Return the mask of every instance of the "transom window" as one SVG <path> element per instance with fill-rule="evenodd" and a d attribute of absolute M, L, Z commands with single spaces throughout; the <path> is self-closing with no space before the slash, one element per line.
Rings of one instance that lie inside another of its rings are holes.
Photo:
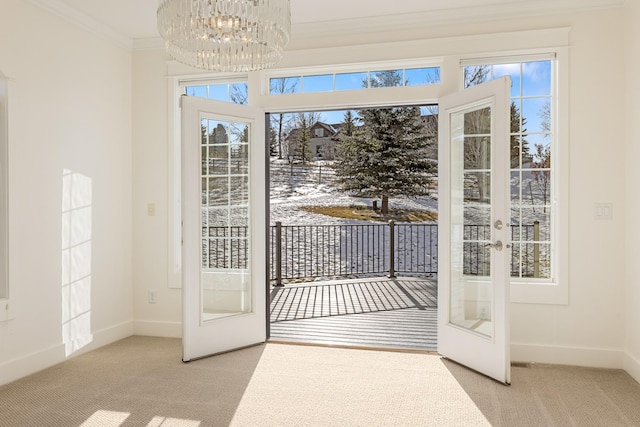
<path fill-rule="evenodd" d="M 325 74 L 278 77 L 270 79 L 270 95 L 301 93 L 326 92 L 349 90 L 356 90 L 389 87 L 415 86 L 440 84 L 440 67 L 427 67 L 425 68 L 410 68 L 369 71 L 362 71 L 343 73 L 331 73 Z"/>
<path fill-rule="evenodd" d="M 181 83 L 182 94 L 226 102 L 230 102 L 238 104 L 248 104 L 248 85 L 246 81 L 229 83 L 230 82 L 210 84 L 205 83 L 199 84 L 197 82 L 189 83 L 190 82 Z"/>
<path fill-rule="evenodd" d="M 555 175 L 552 161 L 554 150 L 554 91 L 554 59 L 525 62 L 463 64 L 464 72 L 464 86 L 467 88 L 508 74 L 512 79 L 511 102 L 510 164 L 511 168 L 511 204 L 512 264 L 511 274 L 512 278 L 550 280 L 554 278 L 554 219 Z"/>
<path fill-rule="evenodd" d="M 511 200 L 512 276 L 511 298 L 513 302 L 564 304 L 568 299 L 567 212 L 564 207 L 567 200 L 567 134 L 563 125 L 569 120 L 565 100 L 568 96 L 568 67 L 558 67 L 569 57 L 567 48 L 558 48 L 551 52 L 530 51 L 520 55 L 462 59 L 451 57 L 428 60 L 410 60 L 401 65 L 388 62 L 370 63 L 353 66 L 337 66 L 333 69 L 328 65 L 296 70 L 276 70 L 259 73 L 251 82 L 264 82 L 266 94 L 253 88 L 252 93 L 262 93 L 260 97 L 248 100 L 248 76 L 234 76 L 176 80 L 179 95 L 199 96 L 226 102 L 255 105 L 271 112 L 272 127 L 291 111 L 325 111 L 364 101 L 353 92 L 363 93 L 366 105 L 376 101 L 383 104 L 428 98 L 436 103 L 438 98 L 451 92 L 449 85 L 440 85 L 442 71 L 442 81 L 461 80 L 460 87 L 466 88 L 509 74 L 513 83 L 511 93 Z M 433 65 L 454 60 L 460 64 L 459 73 L 452 73 L 456 68 Z M 271 132 L 272 147 L 278 143 L 277 133 Z M 386 91 L 377 89 L 386 87 L 398 89 Z M 285 95 L 302 93 L 306 95 L 290 97 Z M 371 90 L 365 96 L 362 90 Z M 178 221 L 175 230 L 180 230 Z"/>

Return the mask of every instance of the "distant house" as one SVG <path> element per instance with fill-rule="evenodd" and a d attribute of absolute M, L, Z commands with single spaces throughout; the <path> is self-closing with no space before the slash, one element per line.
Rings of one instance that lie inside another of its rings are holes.
<path fill-rule="evenodd" d="M 329 124 L 318 121 L 310 129 L 310 139 L 308 145 L 311 160 L 335 160 L 337 147 L 342 126 L 342 124 Z M 430 136 L 431 143 L 427 151 L 427 156 L 433 159 L 437 159 L 437 115 L 422 115 L 421 119 L 424 131 Z M 289 154 L 299 158 L 299 148 L 298 144 L 300 135 L 300 128 L 294 128 L 289 132 L 285 138 L 285 144 L 288 149 Z"/>
<path fill-rule="evenodd" d="M 309 134 L 310 139 L 308 145 L 311 160 L 335 160 L 336 148 L 339 138 L 340 124 L 333 125 L 317 121 L 310 129 Z M 300 136 L 300 128 L 294 128 L 288 134 L 285 139 L 285 143 L 289 150 L 290 155 L 299 156 L 299 149 L 298 145 Z"/>

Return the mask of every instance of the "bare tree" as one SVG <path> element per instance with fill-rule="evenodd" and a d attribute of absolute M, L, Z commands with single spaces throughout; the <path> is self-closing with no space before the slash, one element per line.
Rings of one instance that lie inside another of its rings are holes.
<path fill-rule="evenodd" d="M 245 81 L 245 83 L 233 84 L 230 85 L 230 98 L 232 102 L 237 104 L 248 105 L 248 85 Z"/>
<path fill-rule="evenodd" d="M 469 173 L 469 175 L 475 177 L 475 183 L 468 189 L 477 191 L 477 200 L 485 202 L 489 199 L 490 195 L 489 186 L 490 182 L 486 170 L 490 168 L 491 161 L 490 158 L 491 153 L 490 140 L 486 135 L 491 133 L 491 111 L 489 107 L 465 113 L 464 118 L 464 145 L 463 149 L 464 163 L 464 170 L 478 170 L 477 172 Z"/>
<path fill-rule="evenodd" d="M 300 113 L 298 117 L 299 130 L 299 134 L 297 146 L 297 152 L 300 158 L 303 166 L 310 157 L 309 149 L 310 150 L 309 144 L 310 138 L 310 127 L 307 121 L 307 117 L 304 113 Z"/>
<path fill-rule="evenodd" d="M 229 85 L 229 97 L 232 103 L 244 105 L 248 105 L 248 84 L 245 82 L 241 83 L 235 83 Z M 247 129 L 245 124 L 232 122 L 230 125 L 230 132 L 234 139 L 238 141 L 244 141 L 245 136 L 246 138 Z"/>
<path fill-rule="evenodd" d="M 277 148 L 277 154 L 279 159 L 283 159 L 283 147 L 284 135 L 287 129 L 288 120 L 291 120 L 291 115 L 284 113 L 273 113 L 270 115 L 271 121 L 271 127 L 274 131 Z M 298 82 L 298 78 L 276 78 L 270 80 L 270 94 L 279 94 L 294 93 L 297 87 Z"/>
<path fill-rule="evenodd" d="M 549 199 L 549 193 L 551 181 L 551 173 L 550 169 L 551 161 L 551 149 L 550 145 L 536 144 L 535 145 L 536 150 L 533 156 L 534 160 L 531 165 L 533 169 L 532 173 L 535 184 L 542 196 L 543 210 L 546 214 L 546 206 Z"/>
<path fill-rule="evenodd" d="M 551 148 L 550 144 L 536 144 L 535 147 L 536 150 L 533 156 L 532 166 L 534 169 L 533 173 L 534 181 L 543 196 L 544 212 L 546 212 L 546 206 L 551 183 Z M 551 133 L 551 106 L 549 100 L 543 104 L 538 113 L 541 120 L 541 130 L 545 133 L 544 138 L 549 141 Z"/>
<path fill-rule="evenodd" d="M 321 112 L 302 112 L 298 113 L 292 113 L 288 114 L 293 118 L 286 117 L 287 122 L 292 123 L 294 128 L 288 133 L 286 150 L 291 163 L 297 158 L 304 164 L 311 156 L 309 145 L 311 137 L 310 132 L 310 128 L 318 122 L 323 121 Z"/>
<path fill-rule="evenodd" d="M 542 106 L 538 112 L 538 115 L 541 119 L 541 131 L 547 134 L 544 137 L 548 138 L 551 132 L 551 106 L 550 101 L 546 101 Z"/>
<path fill-rule="evenodd" d="M 484 65 L 477 66 L 468 66 L 464 68 L 464 88 L 469 88 L 469 87 L 478 85 L 487 81 L 490 79 L 490 75 L 491 67 Z"/>

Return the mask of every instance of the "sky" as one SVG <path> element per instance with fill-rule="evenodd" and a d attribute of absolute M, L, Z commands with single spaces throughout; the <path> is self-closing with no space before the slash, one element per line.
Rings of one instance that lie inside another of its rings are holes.
<path fill-rule="evenodd" d="M 307 93 L 348 90 L 375 89 L 376 87 L 389 86 L 383 78 L 394 72 L 398 77 L 393 86 L 409 86 L 435 84 L 440 83 L 440 71 L 438 67 L 427 67 L 390 70 L 364 71 L 318 75 L 295 76 L 273 79 L 271 92 L 275 97 L 279 93 Z M 534 61 L 521 63 L 491 65 L 488 79 L 509 75 L 512 81 L 512 100 L 526 121 L 525 128 L 528 133 L 543 133 L 541 112 L 545 104 L 550 103 L 552 91 L 552 61 Z M 242 103 L 246 102 L 246 83 L 189 86 L 185 88 L 187 94 L 221 100 Z M 345 109 L 334 111 L 322 111 L 320 120 L 329 124 L 343 123 Z M 549 138 L 542 135 L 531 135 L 530 140 L 535 143 L 549 144 Z"/>

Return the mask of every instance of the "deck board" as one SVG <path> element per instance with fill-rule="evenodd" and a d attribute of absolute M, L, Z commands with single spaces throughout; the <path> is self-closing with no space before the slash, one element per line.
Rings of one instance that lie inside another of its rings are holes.
<path fill-rule="evenodd" d="M 271 294 L 271 340 L 336 345 L 425 350 L 437 350 L 437 285 L 435 280 L 408 278 L 388 279 L 375 278 L 366 280 L 315 283 L 274 288 Z"/>

